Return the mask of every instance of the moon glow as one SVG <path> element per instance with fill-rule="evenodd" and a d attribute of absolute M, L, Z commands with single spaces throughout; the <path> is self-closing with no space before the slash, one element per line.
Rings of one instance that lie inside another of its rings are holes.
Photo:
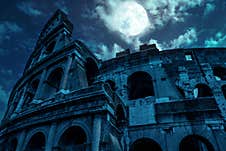
<path fill-rule="evenodd" d="M 114 17 L 115 20 L 118 24 L 118 31 L 122 33 L 127 36 L 135 36 L 140 34 L 150 25 L 147 13 L 143 6 L 133 1 L 128 1 L 124 2 L 119 6 L 115 12 Z"/>

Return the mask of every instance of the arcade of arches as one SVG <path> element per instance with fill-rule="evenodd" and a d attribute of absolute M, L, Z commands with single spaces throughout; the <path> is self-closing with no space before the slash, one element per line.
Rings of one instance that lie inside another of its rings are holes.
<path fill-rule="evenodd" d="M 56 150 L 61 151 L 86 151 L 90 149 L 89 144 L 87 141 L 87 136 L 85 132 L 81 127 L 77 126 L 72 126 L 64 131 L 64 132 L 59 139 L 58 146 L 53 148 Z M 205 138 L 201 136 L 192 134 L 194 135 L 189 135 L 183 138 L 178 145 L 178 147 L 179 151 L 214 151 L 214 148 L 210 142 Z M 142 138 L 138 139 L 130 145 L 130 147 L 129 151 L 163 151 L 161 147 L 157 142 L 152 139 L 148 138 Z M 46 143 L 45 135 L 41 132 L 38 132 L 32 136 L 28 142 L 24 151 L 45 151 L 45 147 Z M 2 151 L 16 151 L 18 145 L 18 140 L 15 138 L 8 142 L 6 146 Z"/>

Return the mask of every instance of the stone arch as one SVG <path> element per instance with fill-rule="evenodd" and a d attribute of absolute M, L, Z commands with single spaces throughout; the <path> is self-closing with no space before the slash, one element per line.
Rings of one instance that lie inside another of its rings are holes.
<path fill-rule="evenodd" d="M 223 85 L 221 88 L 222 91 L 225 99 L 226 99 L 226 85 Z"/>
<path fill-rule="evenodd" d="M 181 141 L 179 145 L 179 151 L 214 151 L 214 147 L 213 146 L 209 141 L 209 140 L 201 136 L 193 134 L 194 135 L 189 135 L 183 138 Z"/>
<path fill-rule="evenodd" d="M 213 69 L 213 73 L 217 80 L 226 80 L 226 68 L 221 66 L 215 66 Z"/>
<path fill-rule="evenodd" d="M 33 134 L 26 145 L 25 150 L 26 151 L 43 151 L 45 150 L 46 142 L 46 138 L 43 132 L 38 132 L 34 134 Z"/>
<path fill-rule="evenodd" d="M 142 98 L 149 96 L 154 96 L 154 92 L 153 83 L 151 75 L 146 72 L 142 71 L 137 71 L 130 75 L 127 80 L 128 92 L 128 99 L 131 100 L 135 99 Z"/>
<path fill-rule="evenodd" d="M 91 133 L 89 128 L 85 123 L 81 121 L 76 120 L 74 121 L 69 121 L 60 126 L 59 127 L 56 134 L 54 146 L 58 146 L 58 142 L 60 141 L 60 138 L 67 129 L 71 127 L 76 126 L 80 127 L 85 131 L 87 138 L 87 143 L 90 143 L 91 141 Z"/>
<path fill-rule="evenodd" d="M 106 80 L 105 83 L 109 85 L 112 91 L 116 91 L 116 83 L 112 80 Z"/>
<path fill-rule="evenodd" d="M 212 97 L 213 95 L 212 91 L 208 85 L 201 83 L 199 85 L 198 83 L 195 87 L 194 92 L 194 96 L 195 98 L 204 97 Z"/>
<path fill-rule="evenodd" d="M 89 86 L 94 82 L 95 78 L 95 76 L 99 73 L 99 69 L 96 62 L 95 63 L 94 59 L 90 58 L 87 58 L 85 64 L 85 68 L 87 80 Z"/>
<path fill-rule="evenodd" d="M 50 74 L 48 76 L 47 80 L 45 82 L 44 91 L 43 89 L 44 97 L 48 97 L 53 95 L 60 90 L 61 82 L 63 77 L 64 71 L 63 73 L 63 68 L 59 67 L 50 72 Z"/>
<path fill-rule="evenodd" d="M 72 126 L 63 131 L 63 132 L 59 139 L 57 147 L 58 148 L 61 150 L 81 150 L 85 151 L 88 146 L 87 147 L 88 141 L 87 135 L 84 129 L 79 126 Z"/>
<path fill-rule="evenodd" d="M 130 151 L 162 151 L 161 146 L 155 141 L 149 138 L 142 138 L 138 139 L 134 142 L 132 144 L 129 150 Z"/>

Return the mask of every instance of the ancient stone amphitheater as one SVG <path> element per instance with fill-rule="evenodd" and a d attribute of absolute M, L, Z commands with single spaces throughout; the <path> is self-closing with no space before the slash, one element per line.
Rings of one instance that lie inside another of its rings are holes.
<path fill-rule="evenodd" d="M 64 13 L 58 10 L 44 27 L 39 37 L 34 51 L 28 61 L 22 76 L 15 85 L 9 98 L 8 107 L 0 127 L 0 151 L 7 151 L 132 151 L 226 151 L 226 127 L 225 123 L 226 115 L 226 48 L 217 48 L 179 49 L 159 51 L 154 45 L 141 45 L 139 51 L 132 52 L 128 49 L 117 53 L 115 58 L 104 61 L 97 59 L 91 51 L 79 40 L 72 40 L 72 34 L 73 26 Z"/>

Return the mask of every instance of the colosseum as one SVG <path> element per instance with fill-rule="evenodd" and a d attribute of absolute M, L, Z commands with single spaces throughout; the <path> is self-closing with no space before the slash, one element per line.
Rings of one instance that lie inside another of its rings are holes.
<path fill-rule="evenodd" d="M 134 52 L 127 49 L 117 53 L 115 57 L 109 60 L 103 61 L 97 58 L 81 41 L 72 39 L 73 25 L 62 11 L 58 10 L 48 21 L 41 32 L 34 50 L 27 62 L 22 76 L 17 82 L 12 90 L 9 100 L 7 110 L 1 123 L 0 132 L 0 151 L 7 151 L 226 151 L 226 145 L 226 54 L 226 48 L 204 48 L 178 49 L 159 51 L 154 44 L 144 44 L 140 46 L 139 51 Z"/>

